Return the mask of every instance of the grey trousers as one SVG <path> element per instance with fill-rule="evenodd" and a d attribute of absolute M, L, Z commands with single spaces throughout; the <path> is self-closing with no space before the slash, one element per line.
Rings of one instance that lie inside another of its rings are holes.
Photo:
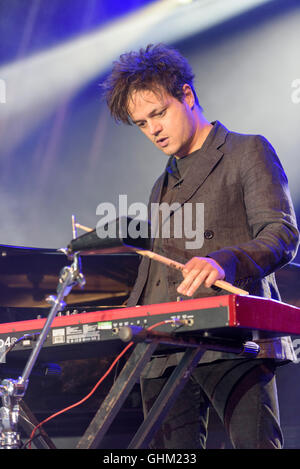
<path fill-rule="evenodd" d="M 154 449 L 206 449 L 206 444 L 209 413 L 209 407 L 213 406 L 222 422 L 234 448 L 239 449 L 279 449 L 283 447 L 283 438 L 280 425 L 274 362 L 270 360 L 248 359 L 236 359 L 221 361 L 200 365 L 194 370 L 189 380 L 152 440 L 150 447 Z M 164 385 L 171 371 L 170 369 L 161 377 L 153 379 L 141 378 L 141 387 L 144 415 L 148 412 Z"/>

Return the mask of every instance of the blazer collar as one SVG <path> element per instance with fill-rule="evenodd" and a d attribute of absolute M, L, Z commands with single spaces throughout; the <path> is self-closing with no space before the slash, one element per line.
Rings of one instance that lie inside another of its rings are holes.
<path fill-rule="evenodd" d="M 180 190 L 178 193 L 177 201 L 182 204 L 185 203 L 204 182 L 222 157 L 223 153 L 220 147 L 224 144 L 228 133 L 228 129 L 218 121 L 212 122 L 213 126 L 202 147 L 198 151 L 190 165 L 182 182 Z M 165 172 L 161 175 L 158 187 L 154 196 L 154 202 L 158 202 L 160 201 L 163 184 L 166 174 L 166 169 Z M 167 168 L 172 157 L 169 158 L 166 168 Z"/>

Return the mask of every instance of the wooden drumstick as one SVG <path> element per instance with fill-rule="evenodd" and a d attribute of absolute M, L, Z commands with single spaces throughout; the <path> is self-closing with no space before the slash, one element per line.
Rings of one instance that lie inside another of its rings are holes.
<path fill-rule="evenodd" d="M 82 229 L 84 231 L 89 232 L 93 231 L 93 229 L 80 224 L 76 222 L 75 225 L 75 227 Z"/>
<path fill-rule="evenodd" d="M 162 263 L 172 268 L 174 268 L 183 272 L 185 269 L 185 265 L 178 262 L 150 251 L 137 250 L 137 253 L 141 255 L 145 256 Z M 231 293 L 241 295 L 247 295 L 250 294 L 246 291 L 234 286 L 228 282 L 221 280 L 217 280 L 214 284 L 215 286 L 225 290 Z"/>
<path fill-rule="evenodd" d="M 136 250 L 137 253 L 141 255 L 164 264 L 171 268 L 174 268 L 183 272 L 185 269 L 185 265 L 178 262 L 148 250 Z M 217 287 L 234 294 L 243 295 L 247 295 L 250 294 L 246 291 L 234 286 L 228 282 L 222 280 L 218 280 L 213 284 Z M 92 229 L 78 223 L 75 223 L 75 226 L 87 232 L 93 231 Z"/>

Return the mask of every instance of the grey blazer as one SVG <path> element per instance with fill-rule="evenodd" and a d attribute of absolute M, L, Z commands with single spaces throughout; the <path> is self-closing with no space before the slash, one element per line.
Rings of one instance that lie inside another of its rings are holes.
<path fill-rule="evenodd" d="M 226 275 L 225 280 L 248 291 L 251 295 L 280 299 L 280 295 L 276 284 L 274 272 L 292 260 L 298 249 L 299 235 L 294 211 L 288 187 L 288 181 L 278 157 L 269 142 L 263 136 L 238 134 L 227 130 L 220 122 L 216 121 L 210 135 L 210 143 L 198 158 L 193 159 L 184 178 L 176 200 L 182 205 L 186 203 L 204 203 L 204 243 L 200 249 L 185 249 L 186 238 L 171 238 L 163 240 L 163 254 L 173 259 L 184 263 L 195 256 L 208 256 L 216 260 L 223 268 Z M 136 281 L 126 305 L 131 306 L 138 305 L 148 277 L 150 260 L 144 257 L 141 261 Z M 168 282 L 168 290 L 166 294 L 166 301 L 175 301 L 178 295 L 174 286 L 179 284 L 182 279 L 181 273 L 171 269 L 165 269 Z M 160 203 L 165 171 L 154 184 L 150 197 L 149 203 Z M 193 298 L 228 293 L 200 287 Z"/>

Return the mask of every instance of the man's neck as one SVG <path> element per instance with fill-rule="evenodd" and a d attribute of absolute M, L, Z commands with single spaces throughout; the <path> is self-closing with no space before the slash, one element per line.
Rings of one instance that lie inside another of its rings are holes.
<path fill-rule="evenodd" d="M 190 151 L 189 151 L 184 155 L 179 155 L 181 156 L 176 155 L 174 156 L 178 159 L 187 155 L 194 152 L 195 151 L 200 150 L 209 134 L 213 126 L 209 121 L 204 118 L 203 114 L 199 111 L 196 116 L 196 130 L 194 136 L 194 142 L 190 147 Z"/>

